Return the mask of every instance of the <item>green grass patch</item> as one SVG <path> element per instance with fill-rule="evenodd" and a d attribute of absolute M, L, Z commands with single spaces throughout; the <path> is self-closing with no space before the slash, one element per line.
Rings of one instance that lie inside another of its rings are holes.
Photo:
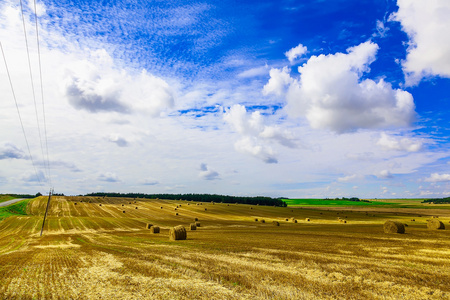
<path fill-rule="evenodd" d="M 395 203 L 372 201 L 368 202 L 360 201 L 338 200 L 334 199 L 283 199 L 283 201 L 287 203 L 288 206 L 327 206 L 331 207 L 342 206 L 370 206 L 391 205 L 395 205 Z"/>
<path fill-rule="evenodd" d="M 28 204 L 31 199 L 27 199 L 27 200 L 20 201 L 11 205 L 4 207 L 0 207 L 0 221 L 8 217 L 12 216 L 23 215 L 27 215 L 26 210 Z"/>
<path fill-rule="evenodd" d="M 15 199 L 16 198 L 9 195 L 0 195 L 0 203 L 11 200 Z"/>

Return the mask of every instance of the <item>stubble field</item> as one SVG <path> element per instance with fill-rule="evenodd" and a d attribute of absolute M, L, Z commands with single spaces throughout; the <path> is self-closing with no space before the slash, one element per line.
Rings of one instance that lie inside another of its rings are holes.
<path fill-rule="evenodd" d="M 39 237 L 47 198 L 41 196 L 29 202 L 26 215 L 9 217 L 0 222 L 0 298 L 5 299 L 450 299 L 450 214 L 448 209 L 407 208 L 401 209 L 355 207 L 333 208 L 288 208 L 214 203 L 199 203 L 183 201 L 85 197 L 53 197 L 43 235 Z M 187 240 L 171 241 L 168 237 L 169 229 L 176 225 L 189 226 L 197 217 L 201 225 L 196 231 L 187 231 Z M 405 234 L 384 234 L 382 225 L 388 218 L 408 224 Z M 428 230 L 425 221 L 435 214 L 447 226 L 446 230 Z M 145 227 L 147 223 L 161 226 L 161 234 L 152 234 Z M 280 226 L 273 225 L 271 221 L 278 221 Z M 339 222 L 338 217 L 348 222 Z"/>

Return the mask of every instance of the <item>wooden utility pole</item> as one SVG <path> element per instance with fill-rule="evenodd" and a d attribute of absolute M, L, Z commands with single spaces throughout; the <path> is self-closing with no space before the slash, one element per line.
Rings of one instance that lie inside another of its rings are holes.
<path fill-rule="evenodd" d="M 48 200 L 45 213 L 44 216 L 43 222 L 40 235 L 41 237 L 43 232 L 45 222 L 47 215 L 48 211 L 51 198 L 53 190 L 51 189 L 50 188 Z"/>

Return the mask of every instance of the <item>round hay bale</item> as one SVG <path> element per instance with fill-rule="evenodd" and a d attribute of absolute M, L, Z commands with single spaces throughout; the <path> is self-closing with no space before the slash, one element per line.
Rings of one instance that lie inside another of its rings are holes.
<path fill-rule="evenodd" d="M 173 240 L 186 240 L 187 236 L 187 234 L 186 229 L 181 224 L 170 229 L 169 234 L 170 239 Z"/>
<path fill-rule="evenodd" d="M 75 205 L 77 205 L 76 201 L 74 204 Z"/>
<path fill-rule="evenodd" d="M 207 211 L 207 208 L 203 209 L 206 211 Z"/>
<path fill-rule="evenodd" d="M 347 223 L 347 221 L 345 220 L 343 220 L 343 223 Z"/>
<path fill-rule="evenodd" d="M 126 213 L 126 211 L 123 211 L 123 213 Z"/>
<path fill-rule="evenodd" d="M 198 218 L 194 218 L 194 221 L 198 221 Z"/>
<path fill-rule="evenodd" d="M 412 219 L 410 220 L 414 222 L 415 220 L 416 219 Z"/>
<path fill-rule="evenodd" d="M 177 213 L 174 215 L 178 216 L 180 214 Z"/>
<path fill-rule="evenodd" d="M 177 209 L 178 208 L 174 208 L 175 212 Z"/>
<path fill-rule="evenodd" d="M 310 220 L 310 218 L 306 218 L 305 221 L 309 222 Z"/>
<path fill-rule="evenodd" d="M 196 230 L 197 227 L 196 227 L 195 223 L 191 223 L 190 226 L 190 230 L 193 231 L 191 230 Z"/>
<path fill-rule="evenodd" d="M 251 206 L 250 209 L 253 209 Z"/>
<path fill-rule="evenodd" d="M 258 222 L 258 218 L 255 218 L 255 222 Z"/>
<path fill-rule="evenodd" d="M 408 224 L 404 223 L 404 226 L 407 227 L 408 227 Z"/>
<path fill-rule="evenodd" d="M 150 233 L 151 233 L 155 234 L 160 233 L 160 227 L 158 226 L 151 226 L 150 229 Z"/>
<path fill-rule="evenodd" d="M 226 205 L 229 206 L 229 204 Z"/>
<path fill-rule="evenodd" d="M 280 226 L 280 223 L 278 221 L 274 221 L 271 223 L 275 226 Z"/>
<path fill-rule="evenodd" d="M 200 225 L 201 227 L 200 222 L 195 222 L 196 227 L 200 227 Z"/>
<path fill-rule="evenodd" d="M 403 223 L 396 221 L 395 221 L 390 220 L 386 221 L 383 227 L 385 233 L 401 233 L 401 234 L 405 233 L 405 227 Z"/>
<path fill-rule="evenodd" d="M 160 208 L 161 209 L 163 209 L 162 205 Z"/>
<path fill-rule="evenodd" d="M 438 220 L 439 219 L 434 218 L 427 221 L 427 228 L 433 230 L 438 230 L 445 229 L 445 224 Z"/>
<path fill-rule="evenodd" d="M 146 225 L 146 229 L 150 229 L 153 225 L 154 224 L 147 223 Z"/>
<path fill-rule="evenodd" d="M 129 204 L 132 204 L 130 201 Z"/>
<path fill-rule="evenodd" d="M 135 209 L 138 209 L 138 207 L 135 207 Z"/>
<path fill-rule="evenodd" d="M 99 204 L 99 206 L 102 206 L 102 204 Z"/>
<path fill-rule="evenodd" d="M 295 223 L 299 222 L 295 219 L 292 221 Z"/>
<path fill-rule="evenodd" d="M 124 204 L 121 205 L 124 206 Z"/>
<path fill-rule="evenodd" d="M 261 219 L 261 223 L 265 223 L 265 220 L 263 219 Z"/>
<path fill-rule="evenodd" d="M 287 219 L 286 217 L 285 221 L 289 221 L 288 217 Z"/>

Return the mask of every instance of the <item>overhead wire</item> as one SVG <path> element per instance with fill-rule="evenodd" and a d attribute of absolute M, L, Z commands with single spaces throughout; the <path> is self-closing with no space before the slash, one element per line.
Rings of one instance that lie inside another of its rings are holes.
<path fill-rule="evenodd" d="M 22 120 L 17 100 L 12 81 L 7 63 L 6 57 L 2 46 L 2 43 L 0 41 L 0 46 L 8 77 L 12 93 L 15 103 L 20 122 L 22 130 L 25 140 L 28 151 L 34 170 L 37 179 L 40 185 L 43 186 L 43 184 L 40 179 L 40 177 L 38 174 L 35 163 L 32 156 L 29 145 L 28 140 Z"/>
<path fill-rule="evenodd" d="M 26 30 L 25 20 L 23 7 L 22 0 L 20 0 L 20 5 L 22 18 L 25 40 L 27 54 L 29 71 L 31 84 L 33 98 L 34 102 L 35 112 L 37 122 L 37 126 L 40 144 L 42 156 L 44 164 L 44 168 L 46 166 L 45 157 L 43 147 L 42 137 L 41 132 L 38 113 L 37 106 L 33 77 L 32 72 L 30 55 L 28 41 Z M 48 171 L 46 169 L 47 173 L 47 179 L 49 176 Z M 46 179 L 45 176 L 44 179 Z"/>
<path fill-rule="evenodd" d="M 47 127 L 46 122 L 45 103 L 44 98 L 43 79 L 42 72 L 41 55 L 40 50 L 39 33 L 38 24 L 37 9 L 36 0 L 34 0 L 34 6 L 35 22 L 36 36 L 38 56 L 39 67 L 40 87 L 41 93 L 42 109 L 43 115 L 44 131 L 45 145 L 47 158 L 46 162 L 46 166 L 48 171 L 48 179 L 51 187 L 52 186 L 51 173 L 48 144 Z"/>

